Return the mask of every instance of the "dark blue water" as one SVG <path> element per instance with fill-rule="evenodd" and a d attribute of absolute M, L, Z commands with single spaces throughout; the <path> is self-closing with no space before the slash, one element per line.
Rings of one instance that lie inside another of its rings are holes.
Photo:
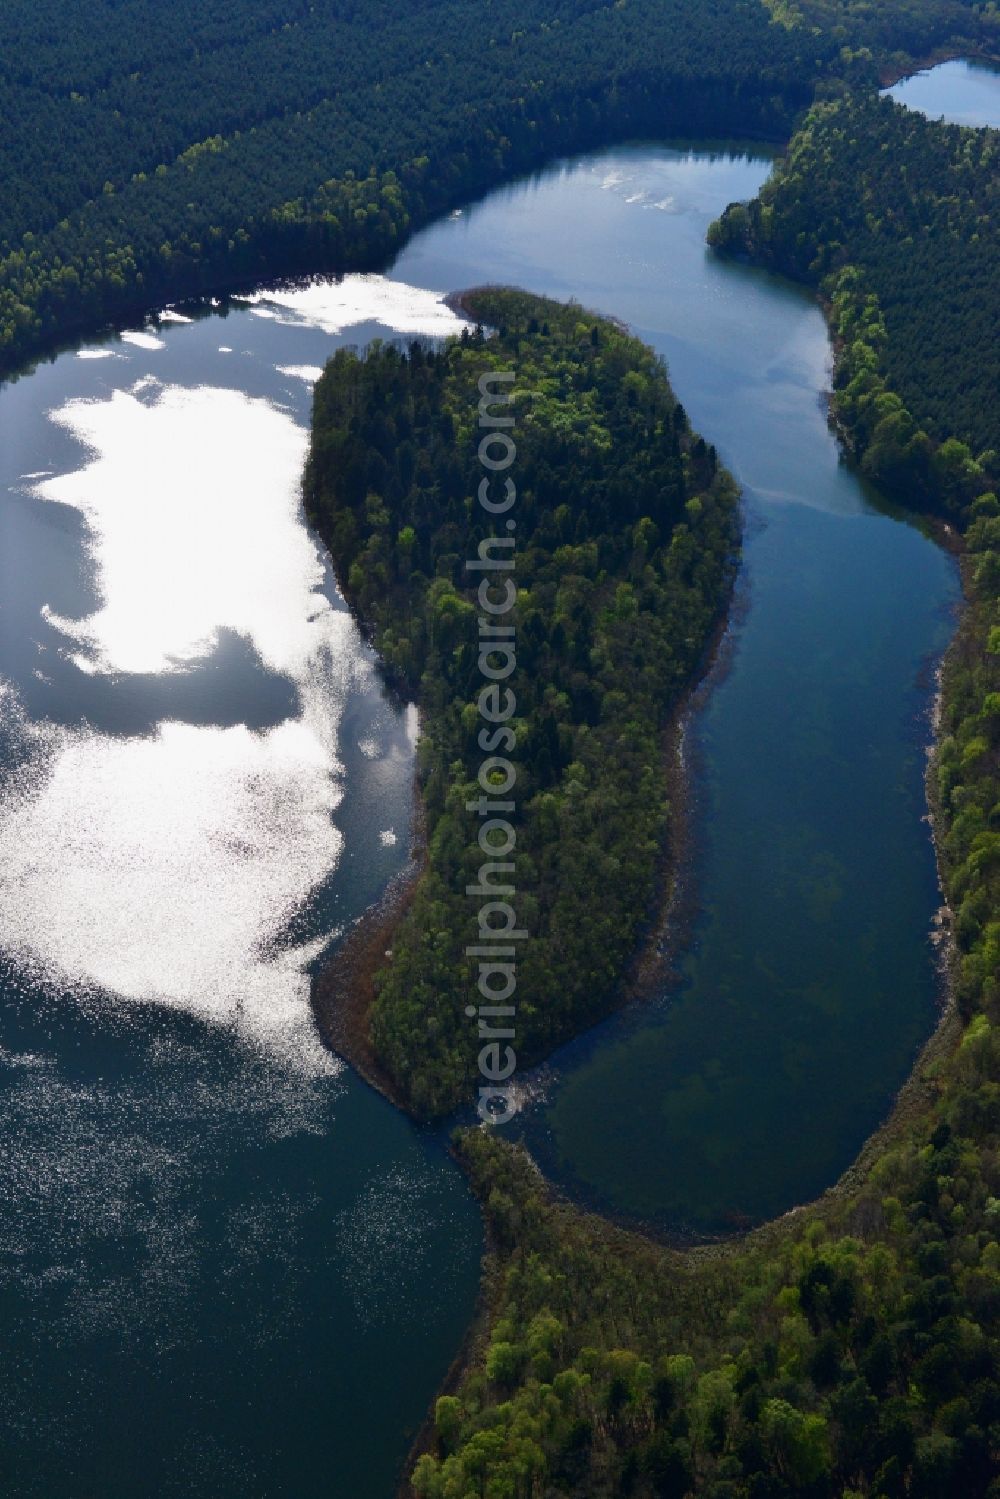
<path fill-rule="evenodd" d="M 0 391 L 0 788 L 0 905 L 5 953 L 0 964 L 0 1313 L 5 1331 L 0 1403 L 2 1488 L 13 1495 L 386 1495 L 472 1313 L 482 1244 L 478 1212 L 440 1140 L 416 1129 L 321 1050 L 306 1003 L 315 945 L 365 910 L 406 857 L 411 828 L 412 722 L 388 700 L 298 511 L 297 486 L 312 386 L 276 368 L 321 363 L 338 339 L 307 323 L 284 324 L 243 312 L 162 326 L 158 349 L 111 342 L 107 359 L 61 358 Z"/>

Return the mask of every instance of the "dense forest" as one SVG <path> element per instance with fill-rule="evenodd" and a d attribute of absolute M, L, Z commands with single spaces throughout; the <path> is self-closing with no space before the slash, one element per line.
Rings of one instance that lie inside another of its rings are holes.
<path fill-rule="evenodd" d="M 486 1132 L 468 1132 L 459 1147 L 487 1213 L 494 1241 L 485 1284 L 491 1315 L 459 1384 L 436 1401 L 433 1431 L 411 1477 L 419 1499 L 602 1499 L 624 1495 L 639 1499 L 793 1499 L 984 1499 L 997 1493 L 1000 1386 L 997 1331 L 1000 1291 L 997 1033 L 984 1016 L 947 1061 L 928 1066 L 921 1088 L 935 1100 L 918 1124 L 885 1141 L 863 1184 L 761 1232 L 747 1244 L 680 1254 L 555 1200 L 526 1156 Z"/>
<path fill-rule="evenodd" d="M 758 0 L 719 0 L 711 8 L 691 0 L 559 0 L 371 0 L 226 0 L 209 8 L 187 0 L 99 0 L 83 9 L 58 0 L 11 0 L 0 9 L 0 104 L 6 128 L 0 171 L 0 374 L 77 330 L 131 317 L 175 298 L 235 288 L 254 279 L 310 271 L 371 268 L 393 254 L 413 226 L 519 169 L 612 139 L 677 134 L 785 139 L 818 85 L 835 90 L 843 78 L 872 81 L 889 59 L 942 46 L 990 47 L 996 30 L 994 9 L 957 0 L 910 0 L 906 6 L 871 7 L 854 0 L 809 0 L 771 12 Z"/>
<path fill-rule="evenodd" d="M 866 54 L 875 57 L 886 74 L 910 70 L 914 59 L 926 60 L 939 51 L 968 53 L 1000 44 L 1000 18 L 994 5 L 976 0 L 944 0 L 929 5 L 925 0 L 892 0 L 892 4 L 880 4 L 867 0 L 764 0 L 778 23 L 791 29 L 803 27 L 826 33 L 844 46 L 848 54 L 841 62 L 860 61 Z"/>
<path fill-rule="evenodd" d="M 719 248 L 760 257 L 822 287 L 838 342 L 836 409 L 867 469 L 910 503 L 946 513 L 962 535 L 969 608 L 945 669 L 940 743 L 930 780 L 944 887 L 954 929 L 953 1003 L 892 1116 L 841 1184 L 818 1202 L 736 1243 L 681 1254 L 614 1227 L 555 1199 L 526 1157 L 483 1132 L 466 1133 L 458 1142 L 492 1229 L 487 1321 L 456 1385 L 437 1402 L 434 1427 L 411 1478 L 419 1499 L 633 1495 L 638 1499 L 787 1499 L 978 1499 L 1000 1493 L 1000 856 L 1000 504 L 994 491 L 996 410 L 995 133 L 931 124 L 885 101 L 845 100 L 814 111 L 758 203 L 731 208 L 712 236 Z"/>
<path fill-rule="evenodd" d="M 783 137 L 811 95 L 813 80 L 835 63 L 839 48 L 823 34 L 777 28 L 757 0 L 722 0 L 709 11 L 689 0 L 499 0 L 408 0 L 402 5 L 262 0 L 205 9 L 186 0 L 102 0 L 82 13 L 53 1 L 4 5 L 0 18 L 0 103 L 7 126 L 0 185 L 0 368 L 78 326 L 135 313 L 162 300 L 299 270 L 341 270 L 374 265 L 395 251 L 413 224 L 519 169 L 608 138 L 676 132 Z"/>
<path fill-rule="evenodd" d="M 500 332 L 462 336 L 441 349 L 376 345 L 364 357 L 338 350 L 316 389 L 312 444 L 305 489 L 308 510 L 331 549 L 342 587 L 393 675 L 421 705 L 420 782 L 427 823 L 427 864 L 382 974 L 370 1026 L 376 1051 L 415 1111 L 436 1114 L 471 1096 L 478 1044 L 464 1010 L 476 988 L 475 964 L 464 950 L 475 937 L 476 903 L 467 896 L 484 860 L 468 805 L 482 795 L 476 772 L 484 752 L 477 701 L 484 684 L 477 635 L 476 576 L 465 569 L 483 539 L 502 527 L 473 503 L 480 481 L 477 379 L 484 370 L 515 369 L 511 411 L 516 427 L 516 668 L 505 750 L 517 769 L 516 893 L 519 924 L 531 933 L 520 964 L 516 1029 L 519 1056 L 529 1060 L 600 1015 L 614 993 L 653 895 L 668 819 L 662 729 L 671 706 L 697 665 L 731 580 L 736 531 L 735 488 L 706 444 L 694 435 L 658 361 L 643 345 L 605 319 L 524 294 L 497 290 L 475 293 L 470 309 Z"/>

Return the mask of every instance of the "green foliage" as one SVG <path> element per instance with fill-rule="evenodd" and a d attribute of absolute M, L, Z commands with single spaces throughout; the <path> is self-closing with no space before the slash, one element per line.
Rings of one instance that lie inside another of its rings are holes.
<path fill-rule="evenodd" d="M 789 29 L 818 29 L 843 44 L 842 63 L 845 69 L 860 69 L 875 56 L 881 63 L 903 66 L 912 58 L 924 59 L 942 48 L 969 54 L 995 48 L 1000 34 L 1000 21 L 995 6 L 981 4 L 978 0 L 892 0 L 892 4 L 874 4 L 869 0 L 764 0 L 777 23 Z"/>
<path fill-rule="evenodd" d="M 364 358 L 339 350 L 317 386 L 306 503 L 331 548 L 348 600 L 369 629 L 389 672 L 421 704 L 420 778 L 427 823 L 427 866 L 378 982 L 371 1034 L 382 1059 L 418 1113 L 439 1113 L 470 1095 L 477 1075 L 478 1041 L 464 1009 L 476 997 L 475 970 L 464 949 L 476 939 L 478 902 L 465 893 L 480 880 L 479 818 L 466 809 L 483 794 L 475 776 L 484 757 L 475 576 L 464 567 L 496 525 L 474 500 L 483 471 L 478 459 L 478 378 L 484 370 L 512 368 L 516 448 L 516 671 L 504 688 L 486 688 L 517 775 L 516 905 L 520 924 L 531 933 L 518 963 L 517 1053 L 524 1060 L 539 1055 L 607 1008 L 649 910 L 668 824 L 662 728 L 675 698 L 695 669 L 730 582 L 736 535 L 736 491 L 703 441 L 693 436 L 656 357 L 615 325 L 525 294 L 493 291 L 475 294 L 474 313 L 501 329 L 496 337 L 468 333 L 441 350 L 375 345 Z"/>
<path fill-rule="evenodd" d="M 862 1184 L 741 1243 L 691 1253 L 663 1248 L 553 1198 L 526 1156 L 486 1130 L 462 1132 L 457 1147 L 495 1231 L 493 1339 L 483 1361 L 472 1360 L 450 1409 L 450 1437 L 420 1457 L 413 1487 L 426 1499 L 486 1494 L 605 1499 L 627 1493 L 641 1499 L 702 1494 L 729 1499 L 806 1496 L 812 1499 L 985 1496 L 997 1475 L 996 1440 L 1000 1415 L 1000 1257 L 993 1226 L 1000 1216 L 998 1124 L 962 1137 L 949 1125 L 963 1092 L 963 1069 L 996 1066 L 986 1029 L 977 1024 L 941 1074 L 938 1103 L 893 1139 Z M 558 1326 L 550 1361 L 540 1368 L 525 1356 L 539 1320 Z"/>

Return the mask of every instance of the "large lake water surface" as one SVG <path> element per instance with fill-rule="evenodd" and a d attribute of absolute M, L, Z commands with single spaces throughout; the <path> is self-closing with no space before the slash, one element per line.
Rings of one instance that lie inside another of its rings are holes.
<path fill-rule="evenodd" d="M 730 200 L 752 196 L 771 168 L 759 153 L 635 146 L 552 167 L 417 235 L 388 276 L 267 294 L 187 320 L 179 313 L 61 356 L 0 390 L 0 1108 L 7 1147 L 0 1158 L 5 1486 L 17 1495 L 385 1496 L 472 1312 L 482 1247 L 479 1216 L 439 1134 L 416 1130 L 319 1046 L 307 1005 L 310 968 L 403 863 L 409 843 L 415 716 L 388 701 L 297 500 L 313 379 L 336 344 L 454 330 L 442 293 L 486 281 L 516 283 L 622 317 L 667 358 L 678 397 L 745 486 L 747 527 L 738 605 L 714 686 L 686 733 L 698 798 L 693 876 L 701 912 L 679 984 L 567 1048 L 538 1079 L 515 1128 L 586 1199 L 677 1228 L 709 1233 L 776 1212 L 830 1184 L 882 1116 L 934 1022 L 937 989 L 930 929 L 938 897 L 922 788 L 934 667 L 952 628 L 958 589 L 951 561 L 915 528 L 883 513 L 840 459 L 824 415 L 830 352 L 820 311 L 796 288 L 708 254 L 704 229 Z"/>

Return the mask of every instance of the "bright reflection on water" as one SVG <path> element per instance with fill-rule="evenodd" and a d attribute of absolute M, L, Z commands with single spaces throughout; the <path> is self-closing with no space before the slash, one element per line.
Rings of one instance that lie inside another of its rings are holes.
<path fill-rule="evenodd" d="M 327 1070 L 333 1063 L 314 1037 L 304 965 L 315 952 L 314 943 L 281 950 L 279 940 L 307 897 L 334 867 L 344 839 L 331 820 L 340 794 L 322 743 L 302 721 L 288 721 L 261 734 L 240 725 L 222 729 L 166 722 L 147 738 L 115 738 L 59 730 L 33 746 L 26 736 L 20 744 L 35 751 L 13 780 L 0 811 L 0 892 L 5 946 L 51 987 L 101 989 L 128 999 L 184 1006 L 206 1020 L 232 1023 L 238 1033 L 279 1051 L 297 1064 Z"/>
<path fill-rule="evenodd" d="M 44 617 L 66 640 L 69 659 L 85 673 L 150 675 L 186 669 L 213 652 L 224 629 L 246 641 L 265 670 L 292 681 L 300 713 L 262 732 L 164 721 L 146 738 L 119 738 L 63 729 L 22 771 L 0 814 L 4 940 L 59 983 L 91 983 L 128 998 L 181 1004 L 292 1049 L 315 1065 L 330 1065 L 313 1035 L 304 967 L 313 947 L 275 953 L 275 941 L 336 862 L 343 840 L 331 819 L 340 799 L 339 722 L 347 693 L 371 677 L 348 616 L 323 593 L 324 570 L 314 542 L 300 521 L 298 490 L 307 434 L 288 412 L 235 390 L 162 386 L 148 379 L 103 400 L 71 400 L 51 414 L 90 454 L 82 468 L 34 483 L 37 497 L 74 508 L 82 515 L 98 610 L 74 621 L 45 608 Z"/>
<path fill-rule="evenodd" d="M 342 796 L 341 718 L 350 693 L 377 694 L 372 665 L 328 580 L 317 544 L 301 522 L 299 487 L 308 433 L 290 405 L 222 386 L 169 384 L 124 365 L 130 384 L 61 402 L 48 415 L 83 457 L 77 468 L 26 481 L 34 498 L 78 512 L 94 608 L 76 617 L 44 603 L 38 612 L 56 638 L 47 648 L 82 673 L 114 680 L 190 672 L 216 652 L 223 634 L 242 643 L 264 674 L 287 682 L 296 711 L 266 728 L 194 724 L 163 717 L 142 737 L 97 734 L 89 726 L 45 732 L 24 724 L 17 757 L 24 760 L 0 810 L 0 897 L 5 945 L 55 986 L 94 986 L 126 998 L 181 1005 L 270 1044 L 312 1068 L 332 1066 L 314 1035 L 308 1004 L 308 965 L 323 940 L 278 944 L 338 860 L 344 839 L 332 819 Z M 252 299 L 254 314 L 273 308 L 288 341 L 295 329 L 333 331 L 376 315 L 394 332 L 441 333 L 459 324 L 436 295 L 375 277 L 345 282 L 263 294 Z M 167 346 L 162 334 L 123 333 L 124 344 L 154 355 Z M 307 387 L 320 365 L 281 365 L 275 371 Z"/>
<path fill-rule="evenodd" d="M 312 385 L 343 326 L 354 339 L 451 330 L 458 321 L 433 293 L 358 277 L 352 284 L 269 294 L 225 321 L 175 313 L 59 360 L 0 390 L 0 1123 L 0 1310 L 6 1333 L 0 1404 L 8 1493 L 329 1494 L 332 1470 L 346 1494 L 384 1496 L 472 1310 L 481 1238 L 476 1208 L 443 1151 L 370 1093 L 319 1045 L 308 1005 L 310 967 L 320 950 L 377 896 L 408 851 L 415 719 L 390 703 L 335 587 L 325 555 L 304 526 L 299 495 Z"/>
<path fill-rule="evenodd" d="M 394 333 L 432 337 L 445 336 L 460 327 L 460 321 L 436 293 L 378 275 L 347 276 L 339 284 L 317 283 L 301 287 L 265 291 L 238 298 L 240 302 L 251 306 L 255 316 L 274 320 L 290 326 L 314 326 L 334 335 L 348 328 L 374 320 Z"/>
<path fill-rule="evenodd" d="M 148 379 L 103 401 L 73 400 L 52 414 L 92 455 L 77 471 L 37 483 L 38 497 L 72 506 L 85 517 L 100 609 L 82 621 L 52 620 L 56 627 L 86 648 L 73 659 L 87 671 L 146 673 L 178 668 L 214 649 L 220 628 L 230 628 L 251 642 L 266 667 L 305 682 L 312 659 L 335 644 L 330 638 L 331 604 L 318 593 L 324 574 L 312 540 L 299 522 L 297 487 L 305 452 L 305 432 L 288 413 L 233 389 L 163 387 Z"/>

